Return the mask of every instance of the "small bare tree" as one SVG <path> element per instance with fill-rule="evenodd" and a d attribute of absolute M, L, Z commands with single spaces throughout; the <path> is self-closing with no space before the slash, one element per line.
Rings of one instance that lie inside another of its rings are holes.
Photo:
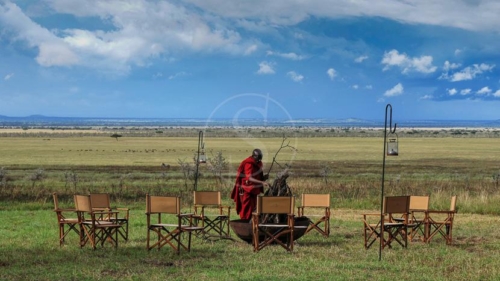
<path fill-rule="evenodd" d="M 196 170 L 195 165 L 187 162 L 186 161 L 185 159 L 178 159 L 178 162 L 180 166 L 182 174 L 183 174 L 184 182 L 186 190 L 188 189 L 188 182 L 191 182 L 193 185 L 196 174 L 195 176 Z M 200 175 L 199 173 L 198 176 Z"/>
<path fill-rule="evenodd" d="M 73 171 L 68 171 L 64 173 L 65 179 L 65 187 L 67 190 L 68 186 L 73 186 L 74 192 L 76 192 L 77 188 L 77 184 L 79 180 L 78 175 Z"/>
<path fill-rule="evenodd" d="M 223 171 L 227 169 L 229 163 L 228 162 L 223 155 L 221 151 L 218 151 L 214 157 L 208 159 L 208 168 L 213 174 L 216 178 L 219 183 L 222 187 L 225 187 L 225 182 L 223 178 Z"/>
<path fill-rule="evenodd" d="M 42 182 L 45 177 L 45 174 L 43 169 L 39 168 L 32 173 L 29 178 L 32 182 L 32 188 L 34 189 L 36 182 Z"/>
<path fill-rule="evenodd" d="M 328 184 L 328 177 L 332 171 L 332 170 L 328 164 L 326 164 L 320 168 L 320 172 L 319 172 L 321 176 L 322 176 L 325 183 L 326 184 Z"/>

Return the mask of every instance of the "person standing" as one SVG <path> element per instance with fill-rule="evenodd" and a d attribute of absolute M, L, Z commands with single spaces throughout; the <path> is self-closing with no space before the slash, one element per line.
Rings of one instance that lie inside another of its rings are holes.
<path fill-rule="evenodd" d="M 263 155 L 261 149 L 253 149 L 252 155 L 242 161 L 238 168 L 234 187 L 231 194 L 231 197 L 236 204 L 236 212 L 240 215 L 240 219 L 245 220 L 250 220 L 253 212 L 256 208 L 257 197 L 259 194 L 264 192 L 264 186 L 269 187 L 269 183 L 266 182 L 268 175 L 264 175 L 262 168 L 262 159 Z"/>

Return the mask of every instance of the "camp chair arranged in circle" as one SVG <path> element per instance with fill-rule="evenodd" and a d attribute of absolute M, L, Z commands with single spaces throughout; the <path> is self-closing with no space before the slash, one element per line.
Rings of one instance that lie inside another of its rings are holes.
<path fill-rule="evenodd" d="M 180 197 L 154 196 L 147 194 L 146 197 L 147 236 L 147 249 L 150 250 L 154 248 L 160 250 L 163 246 L 168 245 L 172 247 L 178 255 L 180 252 L 181 248 L 189 252 L 191 248 L 191 240 L 192 232 L 200 231 L 204 229 L 201 227 L 194 226 L 192 214 L 183 214 L 180 210 Z M 151 232 L 156 235 L 156 240 L 153 244 L 152 242 Z M 187 242 L 182 239 L 183 234 L 187 234 Z M 183 225 L 183 219 L 189 223 Z M 156 217 L 155 222 L 153 222 L 154 217 Z"/>
<path fill-rule="evenodd" d="M 84 247 L 88 242 L 94 250 L 97 244 L 101 244 L 103 247 L 105 242 L 110 242 L 116 249 L 118 246 L 118 229 L 122 226 L 112 221 L 112 216 L 116 216 L 117 212 L 109 211 L 97 211 L 93 210 L 91 201 L 89 195 L 74 195 L 75 206 L 78 217 L 78 221 L 80 228 L 80 247 Z M 102 219 L 107 218 L 109 219 Z"/>
<path fill-rule="evenodd" d="M 298 217 L 307 217 L 309 220 L 309 225 L 306 231 L 306 233 L 310 232 L 311 230 L 315 230 L 324 236 L 329 238 L 330 230 L 330 194 L 302 194 L 301 206 L 298 209 Z M 319 215 L 312 212 L 312 209 L 319 209 L 321 210 Z M 308 211 L 306 215 L 306 210 L 310 210 Z"/>
<path fill-rule="evenodd" d="M 194 211 L 193 217 L 197 226 L 201 224 L 202 230 L 199 232 L 204 239 L 231 239 L 229 228 L 230 206 L 223 206 L 221 202 L 221 195 L 220 191 L 193 191 Z"/>
<path fill-rule="evenodd" d="M 109 218 L 100 218 L 103 219 L 108 219 L 117 224 L 121 226 L 118 230 L 118 234 L 126 241 L 128 240 L 129 224 L 129 208 L 112 208 L 110 202 L 110 195 L 107 193 L 91 193 L 90 196 L 92 204 L 93 211 L 115 211 L 119 212 L 116 215 Z"/>
<path fill-rule="evenodd" d="M 409 206 L 410 196 L 389 196 L 384 198 L 383 213 L 379 213 L 363 214 L 364 234 L 364 245 L 366 250 L 377 241 L 381 242 L 381 248 L 389 247 L 390 249 L 392 243 L 396 242 L 404 248 L 407 248 L 407 238 L 409 222 L 408 218 L 409 214 Z M 375 223 L 373 222 L 373 218 L 375 218 Z"/>
<path fill-rule="evenodd" d="M 56 213 L 58 223 L 59 233 L 59 243 L 61 247 L 65 242 L 66 237 L 71 231 L 75 232 L 78 236 L 80 235 L 78 223 L 78 218 L 76 218 L 76 213 L 76 209 L 72 208 L 68 208 L 64 209 L 59 207 L 58 197 L 57 193 L 53 193 L 54 208 L 54 212 Z M 74 214 L 75 218 L 69 218 L 65 216 L 69 213 Z"/>
<path fill-rule="evenodd" d="M 294 238 L 293 234 L 294 230 L 294 197 L 290 196 L 258 196 L 256 212 L 252 213 L 252 220 L 253 242 L 254 252 L 257 252 L 261 250 L 265 247 L 272 244 L 278 244 L 288 251 L 293 251 Z M 268 216 L 275 216 L 274 219 L 268 220 Z M 281 217 L 281 220 L 276 219 Z"/>
<path fill-rule="evenodd" d="M 436 234 L 440 234 L 446 241 L 448 245 L 452 244 L 452 232 L 453 228 L 454 216 L 457 212 L 456 207 L 457 196 L 451 196 L 450 209 L 441 211 L 437 210 L 430 210 L 426 211 L 427 219 L 426 229 L 427 237 L 426 242 L 429 243 Z"/>

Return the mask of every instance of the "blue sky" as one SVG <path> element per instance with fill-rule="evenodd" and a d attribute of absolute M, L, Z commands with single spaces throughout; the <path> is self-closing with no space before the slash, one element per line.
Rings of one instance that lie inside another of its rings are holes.
<path fill-rule="evenodd" d="M 272 0 L 235 1 L 219 0 L 153 1 L 137 0 L 72 0 L 0 1 L 0 115 L 23 116 L 36 114 L 75 117 L 214 118 L 355 118 L 375 120 L 383 119 L 386 103 L 393 106 L 393 119 L 408 120 L 436 119 L 453 120 L 482 119 L 489 120 L 500 119 L 500 0 L 358 0 Z"/>

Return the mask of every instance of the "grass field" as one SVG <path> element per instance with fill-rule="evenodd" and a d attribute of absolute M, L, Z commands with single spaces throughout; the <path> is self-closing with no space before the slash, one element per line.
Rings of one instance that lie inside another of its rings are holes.
<path fill-rule="evenodd" d="M 363 245 L 361 213 L 379 210 L 382 163 L 383 138 L 363 137 L 323 137 L 286 139 L 296 150 L 285 148 L 277 156 L 277 163 L 290 165 L 291 176 L 288 182 L 296 195 L 306 192 L 330 193 L 332 197 L 332 234 L 329 239 L 313 233 L 300 239 L 293 253 L 287 253 L 279 247 L 269 247 L 258 253 L 253 253 L 250 245 L 240 241 L 207 242 L 195 238 L 192 251 L 176 256 L 170 248 L 149 252 L 145 249 L 146 225 L 144 210 L 145 193 L 182 195 L 185 211 L 190 209 L 190 193 L 193 187 L 192 177 L 184 177 L 181 163 L 191 164 L 199 139 L 183 137 L 124 137 L 117 140 L 108 136 L 62 137 L 6 137 L 0 138 L 1 196 L 0 213 L 0 280 L 297 280 L 395 280 L 498 280 L 500 273 L 498 258 L 500 232 L 494 227 L 500 213 L 500 198 L 498 190 L 500 167 L 498 156 L 500 152 L 497 138 L 436 138 L 408 137 L 399 139 L 400 156 L 386 158 L 386 195 L 431 195 L 431 208 L 447 209 L 451 195 L 458 195 L 458 213 L 455 218 L 454 244 L 447 247 L 441 237 L 428 244 L 411 243 L 407 249 L 397 248 L 384 250 L 382 262 L 378 262 L 378 248 L 365 250 Z M 59 247 L 57 239 L 57 225 L 51 198 L 52 191 L 60 193 L 63 206 L 72 206 L 71 197 L 73 193 L 110 192 L 115 205 L 131 207 L 131 240 L 121 244 L 117 250 L 108 247 L 95 250 L 79 248 L 77 236 L 68 237 L 67 245 Z M 206 165 L 200 166 L 199 189 L 222 190 L 225 203 L 231 204 L 228 198 L 237 164 L 256 146 L 264 150 L 267 170 L 282 142 L 282 138 L 205 138 L 207 156 L 213 158 L 220 151 L 229 165 L 222 170 L 222 181 L 218 181 Z M 271 179 L 279 169 L 275 164 L 271 173 Z"/>

